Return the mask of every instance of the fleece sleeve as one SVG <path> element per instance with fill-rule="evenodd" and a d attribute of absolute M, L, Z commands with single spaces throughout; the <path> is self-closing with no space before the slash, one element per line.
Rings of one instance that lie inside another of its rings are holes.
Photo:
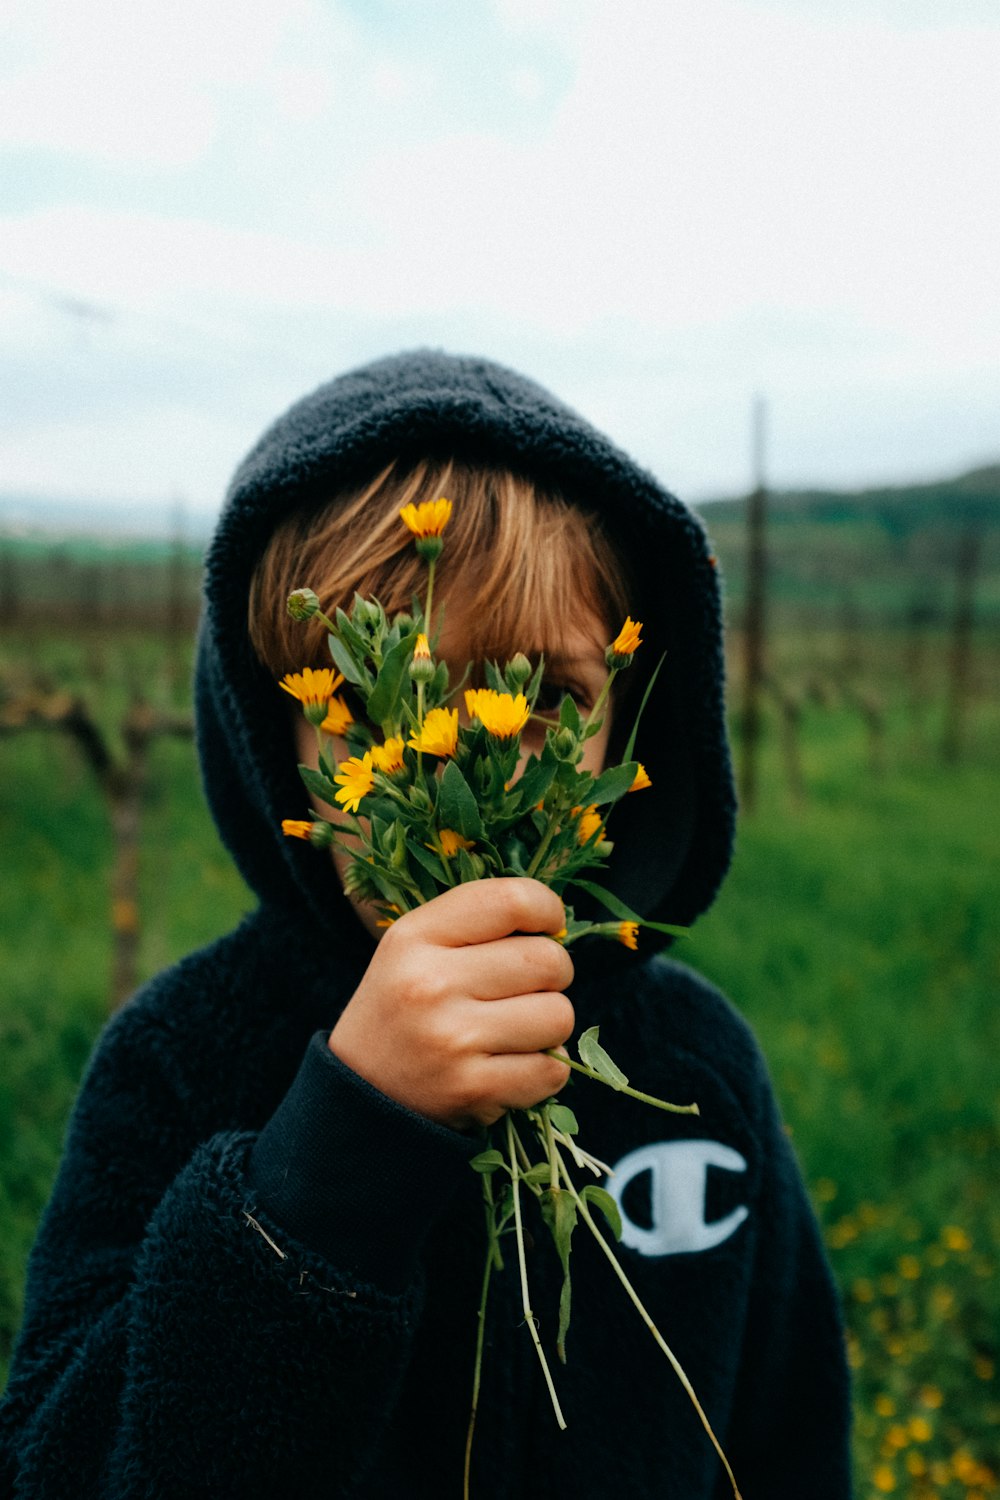
<path fill-rule="evenodd" d="M 0 1421 L 0 1492 L 34 1500 L 178 1496 L 352 1494 L 390 1421 L 421 1309 L 420 1249 L 434 1212 L 451 1194 L 477 1145 L 395 1106 L 337 1062 L 317 1035 L 284 1101 L 260 1134 L 224 1130 L 189 1148 L 183 1082 L 123 1027 L 95 1058 L 75 1111 L 63 1163 L 31 1260 L 25 1320 Z"/>
<path fill-rule="evenodd" d="M 848 1500 L 852 1492 L 850 1456 L 850 1389 L 839 1301 L 816 1224 L 793 1151 L 761 1067 L 763 1099 L 761 1138 L 763 1184 L 759 1209 L 760 1219 L 740 1370 L 726 1448 L 745 1500 Z M 731 1500 L 732 1492 L 723 1474 L 713 1500 Z"/>

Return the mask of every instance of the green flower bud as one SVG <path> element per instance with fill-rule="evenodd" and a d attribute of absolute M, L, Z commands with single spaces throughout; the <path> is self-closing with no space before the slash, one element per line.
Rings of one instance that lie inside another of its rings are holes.
<path fill-rule="evenodd" d="M 519 652 L 506 664 L 505 677 L 515 691 L 521 689 L 531 676 L 533 670 L 530 661 L 523 653 Z"/>
<path fill-rule="evenodd" d="M 334 835 L 334 826 L 325 821 L 318 820 L 313 822 L 308 841 L 315 847 L 320 848 L 327 848 L 331 845 Z"/>
<path fill-rule="evenodd" d="M 310 588 L 302 588 L 294 591 L 289 595 L 286 606 L 288 614 L 297 621 L 305 621 L 313 617 L 320 610 L 320 603 L 316 594 Z"/>
<path fill-rule="evenodd" d="M 443 550 L 443 542 L 440 536 L 424 536 L 416 539 L 415 546 L 419 556 L 429 562 L 437 559 Z"/>
<path fill-rule="evenodd" d="M 557 756 L 564 761 L 569 761 L 573 759 L 577 750 L 577 738 L 573 731 L 564 725 L 554 733 L 553 747 Z"/>
<path fill-rule="evenodd" d="M 431 799 L 426 791 L 422 786 L 415 785 L 410 788 L 409 795 L 409 800 L 412 806 L 420 811 L 427 812 L 431 812 L 433 805 Z"/>

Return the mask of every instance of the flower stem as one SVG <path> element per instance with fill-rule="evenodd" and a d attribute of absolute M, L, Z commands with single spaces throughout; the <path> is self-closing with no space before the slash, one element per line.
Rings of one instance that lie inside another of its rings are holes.
<path fill-rule="evenodd" d="M 607 699 L 618 669 L 611 668 L 596 700 L 588 715 L 583 727 L 582 734 L 586 736 L 586 731 L 590 728 L 601 711 Z"/>
<path fill-rule="evenodd" d="M 512 1180 L 512 1189 L 522 1300 L 523 1313 L 538 1356 L 559 1428 L 564 1431 L 567 1425 L 557 1397 L 548 1364 L 539 1338 L 534 1316 L 530 1306 L 525 1256 L 524 1237 L 521 1215 L 519 1189 L 519 1174 L 513 1124 L 509 1112 L 506 1118 L 506 1125 Z"/>
<path fill-rule="evenodd" d="M 549 823 L 543 835 L 542 840 L 526 872 L 528 878 L 534 877 L 539 869 L 553 837 L 557 830 L 562 810 L 557 808 L 552 812 Z"/>
<path fill-rule="evenodd" d="M 495 1254 L 495 1240 L 496 1228 L 491 1184 L 488 1176 L 483 1179 L 485 1213 L 487 1226 L 487 1250 L 480 1298 L 471 1408 L 465 1450 L 463 1500 L 469 1500 L 472 1450 L 480 1389 L 487 1301 Z"/>
<path fill-rule="evenodd" d="M 546 1054 L 577 1072 L 629 1096 L 670 1113 L 700 1115 L 698 1104 L 682 1105 L 667 1102 L 626 1085 L 613 1083 L 594 1070 L 583 1064 L 574 1061 L 554 1049 L 546 1049 Z"/>
<path fill-rule="evenodd" d="M 742 1500 L 732 1469 L 690 1382 L 678 1360 L 660 1333 L 637 1294 L 617 1257 L 605 1239 L 590 1213 L 586 1200 L 577 1192 L 564 1162 L 559 1158 L 559 1164 L 564 1183 L 574 1200 L 578 1210 L 612 1267 L 630 1299 L 658 1345 L 666 1356 L 695 1408 L 706 1432 L 724 1466 L 734 1492 L 735 1500 Z"/>

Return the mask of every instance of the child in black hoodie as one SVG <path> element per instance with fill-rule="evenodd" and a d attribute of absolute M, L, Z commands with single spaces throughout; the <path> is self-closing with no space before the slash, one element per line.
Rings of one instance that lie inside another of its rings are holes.
<path fill-rule="evenodd" d="M 210 554 L 196 684 L 200 756 L 212 814 L 260 905 L 235 932 L 153 980 L 108 1026 L 91 1062 L 70 1126 L 63 1164 L 31 1258 L 24 1324 L 0 1418 L 0 1489 L 19 1497 L 297 1496 L 442 1497 L 461 1494 L 483 1247 L 475 1126 L 563 1087 L 567 1069 L 539 1052 L 598 1022 L 609 1049 L 651 1094 L 699 1102 L 699 1117 L 667 1117 L 593 1084 L 571 1090 L 584 1142 L 614 1166 L 628 1276 L 687 1371 L 748 1500 L 841 1500 L 848 1495 L 848 1383 L 835 1295 L 811 1212 L 753 1036 L 724 999 L 687 968 L 653 954 L 654 943 L 564 950 L 544 937 L 562 925 L 559 899 L 532 881 L 486 882 L 452 891 L 407 917 L 376 947 L 370 915 L 345 900 L 334 861 L 281 832 L 281 820 L 304 810 L 292 732 L 274 677 L 320 658 L 321 639 L 278 624 L 288 586 L 377 589 L 387 606 L 406 600 L 408 547 L 398 506 L 449 492 L 456 506 L 441 578 L 453 659 L 545 648 L 557 681 L 586 702 L 603 648 L 627 610 L 644 621 L 648 664 L 668 652 L 636 747 L 653 784 L 615 809 L 610 880 L 621 897 L 649 918 L 686 924 L 710 904 L 728 865 L 735 811 L 723 717 L 720 611 L 714 565 L 697 519 L 598 434 L 532 383 L 487 362 L 421 353 L 378 362 L 319 389 L 271 428 L 238 471 Z M 624 1495 L 721 1500 L 730 1484 L 683 1391 L 592 1243 L 577 1235 L 573 1253 L 574 1322 L 557 1385 L 570 1430 L 557 1432 L 519 1309 L 513 1256 L 494 1281 L 471 1483 L 478 1498 Z M 561 1270 L 542 1245 L 529 1256 L 535 1308 L 555 1308 Z M 623 702 L 610 715 L 611 746 L 629 714 Z"/>

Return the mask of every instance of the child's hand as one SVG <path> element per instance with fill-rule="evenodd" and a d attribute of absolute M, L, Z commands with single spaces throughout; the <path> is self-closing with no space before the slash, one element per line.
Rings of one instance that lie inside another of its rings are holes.
<path fill-rule="evenodd" d="M 398 919 L 385 933 L 359 987 L 331 1033 L 328 1046 L 346 1064 L 383 1093 L 424 1116 L 457 1129 L 494 1123 L 509 1107 L 530 1107 L 561 1089 L 570 1071 L 542 1050 L 563 1045 L 574 1028 L 574 1009 L 562 990 L 573 980 L 573 962 L 565 949 L 550 937 L 525 935 L 558 932 L 565 924 L 562 900 L 542 883 L 525 878 L 504 878 L 464 883 Z"/>

